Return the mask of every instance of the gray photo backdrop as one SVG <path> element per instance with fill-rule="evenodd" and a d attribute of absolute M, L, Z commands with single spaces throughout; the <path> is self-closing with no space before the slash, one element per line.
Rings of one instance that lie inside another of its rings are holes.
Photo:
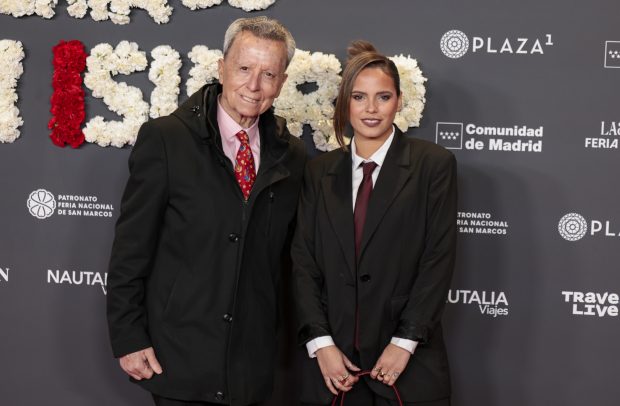
<path fill-rule="evenodd" d="M 127 160 L 131 148 L 104 148 L 88 143 L 76 150 L 53 146 L 47 128 L 52 90 L 52 47 L 61 40 L 80 39 L 88 51 L 101 42 L 135 41 L 148 54 L 156 45 L 169 44 L 181 54 L 183 60 L 181 102 L 185 99 L 185 82 L 192 64 L 186 55 L 197 43 L 220 50 L 225 27 L 237 17 L 265 14 L 279 19 L 291 29 L 301 49 L 334 54 L 344 63 L 347 43 L 358 38 L 370 40 L 386 55 L 406 54 L 417 59 L 427 79 L 427 101 L 421 126 L 407 134 L 436 142 L 452 149 L 459 163 L 459 229 L 458 263 L 444 316 L 456 406 L 590 405 L 615 406 L 620 400 L 617 366 L 619 358 L 618 297 L 620 290 L 620 205 L 618 136 L 620 132 L 620 4 L 617 0 L 459 1 L 279 0 L 265 11 L 248 13 L 224 3 L 205 10 L 191 11 L 176 0 L 168 1 L 175 8 L 169 23 L 157 25 L 144 10 L 134 9 L 127 26 L 70 17 L 62 0 L 53 18 L 0 16 L 0 38 L 22 41 L 26 55 L 17 90 L 23 123 L 20 139 L 0 146 L 0 405 L 149 405 L 149 395 L 128 382 L 110 351 L 105 323 L 105 273 L 122 190 L 128 175 Z M 68 216 L 57 213 L 42 221 L 28 213 L 27 198 L 37 189 L 49 190 L 58 203 L 79 195 L 108 206 L 109 217 Z M 295 357 L 304 355 L 294 348 L 290 329 L 281 333 L 283 341 L 273 405 L 295 405 Z M 116 116 L 86 89 L 87 120 L 98 114 L 113 120 Z M 143 72 L 115 78 L 141 88 L 147 101 L 153 86 Z M 316 155 L 308 127 L 303 137 L 311 153 Z M 69 282 L 65 275 L 74 275 L 80 284 Z"/>

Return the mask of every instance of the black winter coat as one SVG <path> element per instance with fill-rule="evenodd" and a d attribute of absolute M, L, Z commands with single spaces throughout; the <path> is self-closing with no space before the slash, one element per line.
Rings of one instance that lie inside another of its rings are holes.
<path fill-rule="evenodd" d="M 260 116 L 261 164 L 249 199 L 246 203 L 234 176 L 232 162 L 223 154 L 217 121 L 217 97 L 221 90 L 220 85 L 207 85 L 193 95 L 171 115 L 147 122 L 142 126 L 129 160 L 130 176 L 124 193 L 112 251 L 108 279 L 107 312 L 113 353 L 117 357 L 153 346 L 164 373 L 137 383 L 157 395 L 184 400 L 197 400 L 234 405 L 245 405 L 263 400 L 271 394 L 276 348 L 277 298 L 276 293 L 280 279 L 280 259 L 291 233 L 306 159 L 304 144 L 287 131 L 284 120 L 269 111 Z"/>

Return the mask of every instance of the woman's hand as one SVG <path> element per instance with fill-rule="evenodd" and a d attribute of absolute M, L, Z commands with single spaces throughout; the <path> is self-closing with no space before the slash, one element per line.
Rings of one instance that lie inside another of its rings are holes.
<path fill-rule="evenodd" d="M 334 345 L 330 345 L 319 349 L 315 353 L 317 357 L 318 363 L 327 388 L 336 396 L 339 390 L 345 392 L 349 391 L 352 387 L 359 379 L 351 374 L 351 372 L 356 372 L 361 370 L 355 365 Z"/>
<path fill-rule="evenodd" d="M 377 361 L 371 372 L 371 377 L 380 381 L 387 385 L 392 386 L 406 367 L 411 356 L 411 353 L 405 349 L 390 343 L 384 350 L 382 354 Z"/>

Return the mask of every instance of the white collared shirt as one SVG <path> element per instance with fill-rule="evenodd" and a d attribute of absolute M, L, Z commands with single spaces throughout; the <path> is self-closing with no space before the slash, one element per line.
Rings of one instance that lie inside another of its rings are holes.
<path fill-rule="evenodd" d="M 355 207 L 358 189 L 363 179 L 363 171 L 362 164 L 368 162 L 375 162 L 377 166 L 372 174 L 373 187 L 375 185 L 389 149 L 394 137 L 395 131 L 394 126 L 392 132 L 380 148 L 376 151 L 367 159 L 358 156 L 356 152 L 355 137 L 350 144 L 352 160 L 352 195 L 353 207 Z M 306 347 L 310 358 L 315 358 L 318 350 L 325 347 L 335 345 L 332 336 L 320 336 L 306 343 Z M 417 341 L 395 337 L 392 336 L 391 343 L 400 347 L 408 351 L 413 354 L 418 343 Z"/>

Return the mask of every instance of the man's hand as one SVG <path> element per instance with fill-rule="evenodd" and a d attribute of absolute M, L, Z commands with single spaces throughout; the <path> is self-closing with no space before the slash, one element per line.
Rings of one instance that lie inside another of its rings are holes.
<path fill-rule="evenodd" d="M 119 360 L 121 368 L 130 376 L 136 380 L 149 379 L 153 376 L 153 372 L 160 375 L 163 371 L 156 357 L 152 347 L 148 347 L 148 348 L 132 353 L 126 355 L 120 358 Z"/>
<path fill-rule="evenodd" d="M 359 379 L 349 373 L 361 370 L 356 366 L 335 346 L 331 345 L 317 350 L 316 354 L 319 366 L 327 387 L 334 395 L 338 395 L 338 390 L 345 392 L 349 391 L 352 387 Z"/>
<path fill-rule="evenodd" d="M 371 372 L 371 377 L 380 381 L 387 385 L 392 386 L 406 367 L 411 355 L 407 350 L 390 343 L 384 350 L 382 354 L 377 361 Z"/>

